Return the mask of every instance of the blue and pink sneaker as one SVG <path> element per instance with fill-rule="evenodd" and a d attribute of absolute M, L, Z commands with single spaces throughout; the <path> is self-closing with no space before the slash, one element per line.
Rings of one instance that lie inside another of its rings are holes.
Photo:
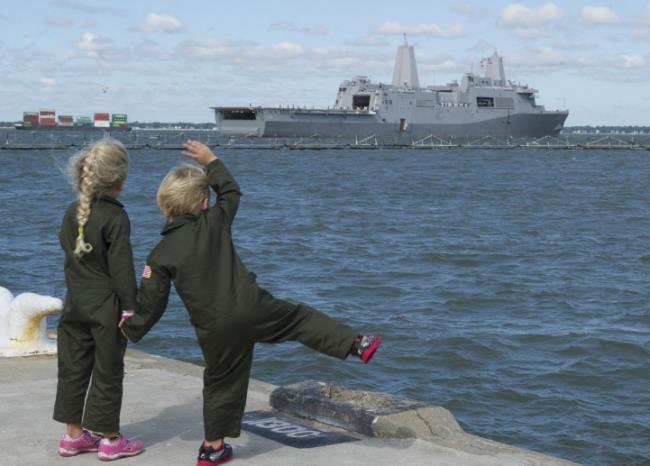
<path fill-rule="evenodd" d="M 110 461 L 126 457 L 134 456 L 140 454 L 143 450 L 141 441 L 137 440 L 130 440 L 121 434 L 117 439 L 111 440 L 103 437 L 99 443 L 98 454 L 99 459 L 103 461 Z"/>
<path fill-rule="evenodd" d="M 65 433 L 59 442 L 59 454 L 64 457 L 74 456 L 81 453 L 92 452 L 97 452 L 99 448 L 99 444 L 102 437 L 89 431 L 84 430 L 82 435 L 78 438 L 74 438 Z"/>
<path fill-rule="evenodd" d="M 360 358 L 364 364 L 369 363 L 378 348 L 382 342 L 382 337 L 369 335 L 365 336 L 359 335 L 354 343 L 352 347 L 351 354 L 352 354 Z"/>

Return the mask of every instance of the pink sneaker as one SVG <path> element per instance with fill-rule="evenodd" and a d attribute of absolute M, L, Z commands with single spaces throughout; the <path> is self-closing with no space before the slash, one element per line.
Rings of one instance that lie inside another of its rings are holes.
<path fill-rule="evenodd" d="M 64 457 L 74 456 L 80 453 L 91 452 L 97 452 L 99 447 L 99 443 L 102 437 L 84 429 L 82 436 L 74 438 L 66 434 L 64 434 L 59 443 L 59 454 Z"/>
<path fill-rule="evenodd" d="M 98 456 L 101 461 L 110 461 L 125 457 L 135 456 L 139 454 L 143 451 L 142 446 L 142 442 L 138 440 L 130 440 L 122 435 L 117 439 L 112 441 L 103 437 L 99 443 Z"/>

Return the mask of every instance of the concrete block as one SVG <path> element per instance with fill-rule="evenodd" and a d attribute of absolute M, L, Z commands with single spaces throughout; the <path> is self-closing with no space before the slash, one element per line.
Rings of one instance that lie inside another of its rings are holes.
<path fill-rule="evenodd" d="M 463 433 L 462 429 L 449 411 L 441 407 L 428 405 L 422 402 L 383 393 L 352 390 L 317 381 L 306 381 L 296 384 L 278 387 L 271 393 L 270 403 L 273 408 L 289 414 L 315 420 L 373 437 L 396 438 L 417 438 L 429 440 L 447 437 Z"/>

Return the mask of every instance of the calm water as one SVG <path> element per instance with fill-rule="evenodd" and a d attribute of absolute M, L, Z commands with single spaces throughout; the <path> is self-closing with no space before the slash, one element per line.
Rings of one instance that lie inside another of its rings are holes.
<path fill-rule="evenodd" d="M 225 151 L 222 156 L 242 186 L 244 197 L 233 229 L 239 252 L 260 283 L 279 297 L 307 302 L 364 331 L 386 335 L 386 342 L 370 366 L 330 359 L 293 344 L 257 346 L 253 376 L 279 385 L 315 378 L 355 387 L 390 392 L 448 407 L 469 432 L 588 464 L 629 465 L 650 464 L 650 272 L 650 152 L 482 150 L 462 151 Z M 64 208 L 74 197 L 53 160 L 66 161 L 69 151 L 0 151 L 0 283 L 15 293 L 31 291 L 63 297 L 65 293 L 57 231 Z M 182 160 L 175 152 L 132 151 L 132 168 L 123 199 L 131 218 L 137 272 L 141 270 L 147 253 L 158 241 L 162 219 L 155 204 L 154 192 L 166 171 Z M 202 360 L 185 312 L 175 295 L 161 322 L 137 349 L 197 362 Z"/>

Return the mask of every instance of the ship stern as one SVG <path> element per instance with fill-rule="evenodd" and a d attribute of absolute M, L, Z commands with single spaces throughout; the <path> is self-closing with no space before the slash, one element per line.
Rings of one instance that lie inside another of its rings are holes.
<path fill-rule="evenodd" d="M 265 121 L 263 117 L 263 109 L 258 107 L 212 107 L 215 113 L 215 118 L 216 130 L 226 136 L 254 136 L 259 137 L 264 134 L 265 126 Z"/>

